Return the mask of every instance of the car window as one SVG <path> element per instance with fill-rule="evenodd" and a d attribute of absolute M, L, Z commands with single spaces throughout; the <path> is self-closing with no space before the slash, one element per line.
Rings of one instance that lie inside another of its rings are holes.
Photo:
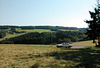
<path fill-rule="evenodd" d="M 64 45 L 64 43 L 61 44 Z"/>
<path fill-rule="evenodd" d="M 60 43 L 63 45 L 69 45 L 69 43 Z"/>
<path fill-rule="evenodd" d="M 69 45 L 69 43 L 64 43 L 67 45 Z"/>

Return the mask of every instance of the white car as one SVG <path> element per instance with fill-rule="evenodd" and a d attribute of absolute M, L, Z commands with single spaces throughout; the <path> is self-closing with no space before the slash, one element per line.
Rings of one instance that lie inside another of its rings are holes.
<path fill-rule="evenodd" d="M 73 46 L 68 43 L 62 43 L 60 44 L 55 45 L 57 46 L 57 48 L 63 47 L 67 48 L 71 48 Z"/>

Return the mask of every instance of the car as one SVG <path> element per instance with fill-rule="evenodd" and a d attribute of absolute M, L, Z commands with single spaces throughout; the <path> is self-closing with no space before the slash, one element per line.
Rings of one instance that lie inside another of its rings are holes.
<path fill-rule="evenodd" d="M 71 48 L 73 46 L 68 43 L 60 43 L 62 44 L 57 44 L 56 47 L 59 48 L 63 47 L 66 48 Z"/>

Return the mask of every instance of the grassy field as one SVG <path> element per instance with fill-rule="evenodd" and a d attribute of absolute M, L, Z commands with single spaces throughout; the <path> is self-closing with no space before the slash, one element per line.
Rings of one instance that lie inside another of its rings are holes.
<path fill-rule="evenodd" d="M 56 48 L 56 46 L 54 45 L 32 45 L 26 44 L 28 45 L 24 44 L 0 44 L 0 68 L 100 68 L 100 48 L 96 48 L 92 47 L 79 49 L 72 49 L 60 48 Z M 87 42 L 87 46 L 89 46 L 91 41 L 83 41 L 85 42 L 81 42 L 73 43 L 73 46 L 82 45 L 82 47 L 84 43 L 85 47 Z M 91 46 L 93 45 L 92 43 Z"/>
<path fill-rule="evenodd" d="M 95 44 L 91 43 L 94 41 L 89 40 L 91 41 L 85 41 L 77 42 L 73 43 L 73 46 L 95 46 Z"/>
<path fill-rule="evenodd" d="M 17 31 L 21 31 L 32 32 L 40 32 L 38 33 L 47 32 L 53 32 L 47 29 L 26 29 L 20 30 L 20 29 Z"/>

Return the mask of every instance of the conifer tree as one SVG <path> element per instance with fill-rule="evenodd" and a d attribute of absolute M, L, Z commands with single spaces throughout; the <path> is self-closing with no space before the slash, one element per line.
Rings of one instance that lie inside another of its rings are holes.
<path fill-rule="evenodd" d="M 97 0 L 98 4 L 97 8 L 94 9 L 94 12 L 89 11 L 91 18 L 91 20 L 87 20 L 84 22 L 88 23 L 89 29 L 89 31 L 88 29 L 86 34 L 89 36 L 87 37 L 93 40 L 93 43 L 95 43 L 97 47 L 98 45 L 100 48 L 100 7 L 99 0 L 98 1 Z M 98 40 L 98 42 L 95 41 Z"/>

